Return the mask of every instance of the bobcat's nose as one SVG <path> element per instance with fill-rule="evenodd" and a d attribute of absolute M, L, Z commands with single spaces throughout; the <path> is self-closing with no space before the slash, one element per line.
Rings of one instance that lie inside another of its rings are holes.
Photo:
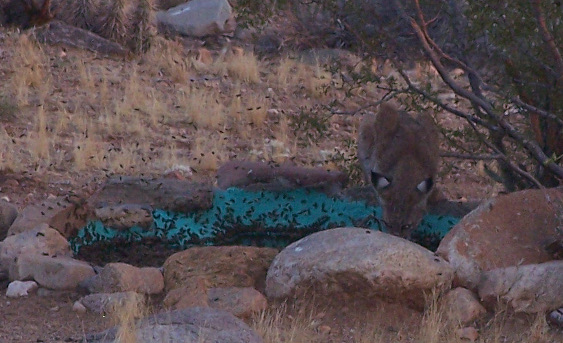
<path fill-rule="evenodd" d="M 401 230 L 400 235 L 404 238 L 410 238 L 411 232 L 413 228 L 413 225 L 411 224 L 406 224 L 401 226 Z"/>

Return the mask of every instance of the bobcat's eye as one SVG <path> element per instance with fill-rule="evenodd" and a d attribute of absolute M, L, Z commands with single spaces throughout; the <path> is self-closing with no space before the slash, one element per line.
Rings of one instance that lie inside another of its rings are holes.
<path fill-rule="evenodd" d="M 433 180 L 432 178 L 428 178 L 417 185 L 416 189 L 422 193 L 428 193 L 431 189 L 433 185 Z"/>
<path fill-rule="evenodd" d="M 387 178 L 379 173 L 371 171 L 371 180 L 376 189 L 382 189 L 390 185 L 392 181 L 392 179 L 391 178 Z"/>

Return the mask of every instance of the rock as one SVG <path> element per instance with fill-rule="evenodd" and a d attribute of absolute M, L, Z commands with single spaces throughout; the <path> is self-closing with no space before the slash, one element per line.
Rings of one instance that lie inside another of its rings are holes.
<path fill-rule="evenodd" d="M 78 302 L 88 310 L 100 314 L 106 314 L 114 312 L 116 308 L 122 306 L 127 302 L 136 303 L 140 303 L 144 301 L 143 295 L 129 291 L 127 292 L 105 293 L 99 293 L 87 295 L 79 299 Z"/>
<path fill-rule="evenodd" d="M 332 194 L 336 193 L 344 188 L 348 182 L 348 178 L 346 174 L 338 171 L 332 171 L 319 168 L 309 168 L 287 165 L 277 166 L 261 162 L 239 161 L 231 161 L 224 164 L 217 172 L 217 183 L 219 188 L 224 189 L 231 187 L 237 187 L 253 191 L 262 190 L 269 190 L 278 191 L 299 188 L 308 188 L 323 191 Z"/>
<path fill-rule="evenodd" d="M 563 308 L 561 308 L 550 312 L 547 316 L 547 321 L 553 325 L 560 328 L 563 328 Z"/>
<path fill-rule="evenodd" d="M 9 298 L 16 298 L 26 296 L 31 292 L 37 289 L 39 287 L 35 281 L 20 281 L 16 280 L 9 284 L 5 295 Z"/>
<path fill-rule="evenodd" d="M 404 302 L 415 308 L 422 308 L 425 304 L 425 296 L 435 289 L 439 292 L 449 289 L 453 276 L 453 270 L 445 261 L 424 248 L 401 238 L 377 231 L 357 228 L 337 228 L 312 234 L 286 247 L 273 261 L 268 272 L 266 282 L 266 296 L 276 299 L 320 294 L 336 301 L 343 301 L 348 298 L 383 299 L 389 301 Z"/>
<path fill-rule="evenodd" d="M 498 302 L 506 304 L 516 312 L 535 313 L 547 312 L 553 310 L 563 307 L 563 260 L 559 260 L 545 263 L 494 269 L 483 273 L 482 278 L 478 286 L 479 295 L 485 306 L 491 309 L 495 307 Z"/>
<path fill-rule="evenodd" d="M 210 307 L 217 309 L 224 310 L 240 318 L 250 318 L 252 314 L 265 310 L 267 307 L 267 301 L 264 295 L 251 287 L 245 287 L 241 288 L 237 287 L 228 287 L 224 288 L 210 288 L 208 292 L 208 303 Z"/>
<path fill-rule="evenodd" d="M 93 269 L 88 263 L 67 257 L 53 257 L 34 254 L 25 254 L 19 256 L 17 260 L 9 271 L 11 280 L 26 280 L 33 279 L 41 286 L 46 288 L 58 290 L 69 290 L 74 289 L 78 286 L 80 282 L 96 274 Z"/>
<path fill-rule="evenodd" d="M 88 213 L 87 208 L 77 203 L 71 203 L 67 197 L 56 197 L 58 198 L 48 199 L 38 204 L 30 205 L 25 207 L 18 216 L 8 231 L 8 235 L 14 235 L 34 228 L 40 224 L 45 223 L 60 232 L 63 236 L 67 238 L 72 236 L 82 227 L 86 224 Z"/>
<path fill-rule="evenodd" d="M 206 283 L 210 287 L 253 287 L 258 290 L 263 290 L 267 271 L 270 264 L 278 252 L 278 249 L 267 248 L 236 246 L 206 246 L 204 247 L 193 247 L 174 254 L 167 259 L 164 264 L 164 273 L 165 287 L 168 291 L 188 285 L 204 278 Z"/>
<path fill-rule="evenodd" d="M 17 217 L 18 213 L 17 207 L 9 202 L 4 200 L 0 200 L 0 241 L 5 239 L 7 235 L 9 228 Z"/>
<path fill-rule="evenodd" d="M 464 340 L 468 340 L 472 342 L 474 342 L 479 338 L 479 334 L 476 328 L 474 327 L 464 327 L 456 330 L 456 336 L 460 339 Z"/>
<path fill-rule="evenodd" d="M 181 287 L 170 290 L 163 301 L 164 306 L 173 309 L 181 309 L 191 307 L 205 307 L 209 306 L 208 299 L 208 281 L 206 277 L 202 276 L 203 277 L 194 277 L 194 282 L 191 282 Z"/>
<path fill-rule="evenodd" d="M 172 32 L 187 36 L 200 37 L 223 34 L 232 34 L 236 26 L 233 12 L 228 0 L 192 0 L 187 3 L 176 6 L 165 11 L 158 11 L 156 15 L 157 24 L 160 29 L 167 32 Z"/>
<path fill-rule="evenodd" d="M 87 201 L 94 209 L 108 206 L 112 206 L 126 204 L 135 204 L 154 208 L 179 212 L 187 213 L 199 210 L 205 210 L 211 208 L 212 204 L 213 195 L 211 186 L 196 183 L 189 181 L 165 178 L 159 179 L 148 180 L 132 177 L 120 177 L 109 181 Z"/>
<path fill-rule="evenodd" d="M 485 202 L 461 220 L 444 238 L 437 249 L 437 254 L 450 262 L 455 271 L 454 284 L 474 290 L 479 282 L 482 271 L 488 271 L 493 269 L 526 264 L 542 263 L 551 260 L 552 256 L 546 248 L 551 242 L 561 239 L 561 213 L 563 213 L 563 187 L 543 190 L 527 190 L 500 196 Z"/>
<path fill-rule="evenodd" d="M 99 273 L 81 283 L 81 287 L 85 288 L 91 293 L 111 293 L 132 291 L 143 294 L 158 294 L 162 292 L 164 288 L 164 281 L 162 273 L 158 268 L 152 267 L 145 267 L 141 268 L 123 263 L 108 263 Z"/>
<path fill-rule="evenodd" d="M 233 343 L 263 343 L 262 338 L 241 320 L 224 311 L 203 307 L 193 307 L 185 309 L 161 313 L 141 320 L 137 325 L 136 338 L 135 342 L 140 343 L 185 342 L 210 342 Z M 84 342 L 93 343 L 114 343 L 119 329 L 115 327 L 100 333 L 87 336 Z"/>
<path fill-rule="evenodd" d="M 449 318 L 464 325 L 471 323 L 483 317 L 487 313 L 486 309 L 482 306 L 474 293 L 464 288 L 458 287 L 447 292 L 440 300 L 440 307 L 447 313 Z"/>
<path fill-rule="evenodd" d="M 129 55 L 129 51 L 119 44 L 106 39 L 89 31 L 73 26 L 67 24 L 57 20 L 54 20 L 33 30 L 37 41 L 45 44 L 66 46 L 66 47 L 82 49 L 94 52 L 102 56 L 111 57 L 125 57 Z"/>
<path fill-rule="evenodd" d="M 87 309 L 80 301 L 75 301 L 72 308 L 74 312 L 79 313 L 81 314 L 86 313 Z"/>
<path fill-rule="evenodd" d="M 56 230 L 43 223 L 32 229 L 12 236 L 7 237 L 4 241 L 0 242 L 0 270 L 9 270 L 11 266 L 18 258 L 21 255 L 35 254 L 47 256 L 71 256 L 72 254 L 68 241 Z"/>
<path fill-rule="evenodd" d="M 95 215 L 102 222 L 104 226 L 119 230 L 126 230 L 132 227 L 136 226 L 146 230 L 150 228 L 153 222 L 152 209 L 146 206 L 133 204 L 125 204 L 123 205 L 119 205 L 107 206 L 95 209 Z"/>

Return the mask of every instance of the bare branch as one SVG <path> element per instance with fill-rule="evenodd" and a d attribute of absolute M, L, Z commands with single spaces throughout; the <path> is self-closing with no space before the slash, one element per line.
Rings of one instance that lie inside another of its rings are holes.
<path fill-rule="evenodd" d="M 394 90 L 386 93 L 380 100 L 372 102 L 370 102 L 352 111 L 341 111 L 331 110 L 331 114 L 342 115 L 350 115 L 352 116 L 357 114 L 361 111 L 365 110 L 365 109 L 377 106 L 384 102 L 385 102 L 391 99 L 400 93 L 404 93 L 406 90 Z"/>
<path fill-rule="evenodd" d="M 441 157 L 450 158 L 464 159 L 473 160 L 498 160 L 503 158 L 500 154 L 488 155 L 484 155 L 466 154 L 451 152 L 441 152 L 440 155 Z"/>
<path fill-rule="evenodd" d="M 519 106 L 529 111 L 551 120 L 553 120 L 558 123 L 558 124 L 563 125 L 563 119 L 559 118 L 558 116 L 554 114 L 531 105 L 523 101 L 519 98 L 518 97 L 514 97 L 509 100 L 518 106 Z"/>
<path fill-rule="evenodd" d="M 532 0 L 532 6 L 534 10 L 535 16 L 538 23 L 538 28 L 541 34 L 543 39 L 546 44 L 548 49 L 553 56 L 555 60 L 558 76 L 558 81 L 563 80 L 563 59 L 561 53 L 558 48 L 555 41 L 554 37 L 552 36 L 547 28 L 546 22 L 540 7 L 541 1 L 539 0 Z"/>

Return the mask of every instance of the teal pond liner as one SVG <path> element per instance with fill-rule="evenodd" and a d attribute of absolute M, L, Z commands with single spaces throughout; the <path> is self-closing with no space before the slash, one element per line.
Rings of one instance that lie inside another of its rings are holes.
<path fill-rule="evenodd" d="M 180 213 L 154 209 L 152 227 L 148 229 L 133 227 L 127 230 L 117 230 L 104 226 L 101 221 L 91 221 L 69 241 L 73 250 L 77 254 L 81 247 L 99 242 L 116 240 L 125 241 L 140 241 L 146 238 L 158 238 L 170 244 L 171 248 L 182 249 L 197 245 L 246 245 L 283 247 L 311 233 L 337 227 L 352 226 L 382 230 L 379 220 L 381 216 L 381 208 L 368 205 L 362 201 L 352 201 L 330 197 L 320 192 L 302 189 L 281 192 L 267 191 L 249 191 L 236 188 L 215 191 L 211 209 L 187 213 Z M 415 241 L 432 249 L 459 220 L 459 217 L 427 215 L 413 235 Z"/>

